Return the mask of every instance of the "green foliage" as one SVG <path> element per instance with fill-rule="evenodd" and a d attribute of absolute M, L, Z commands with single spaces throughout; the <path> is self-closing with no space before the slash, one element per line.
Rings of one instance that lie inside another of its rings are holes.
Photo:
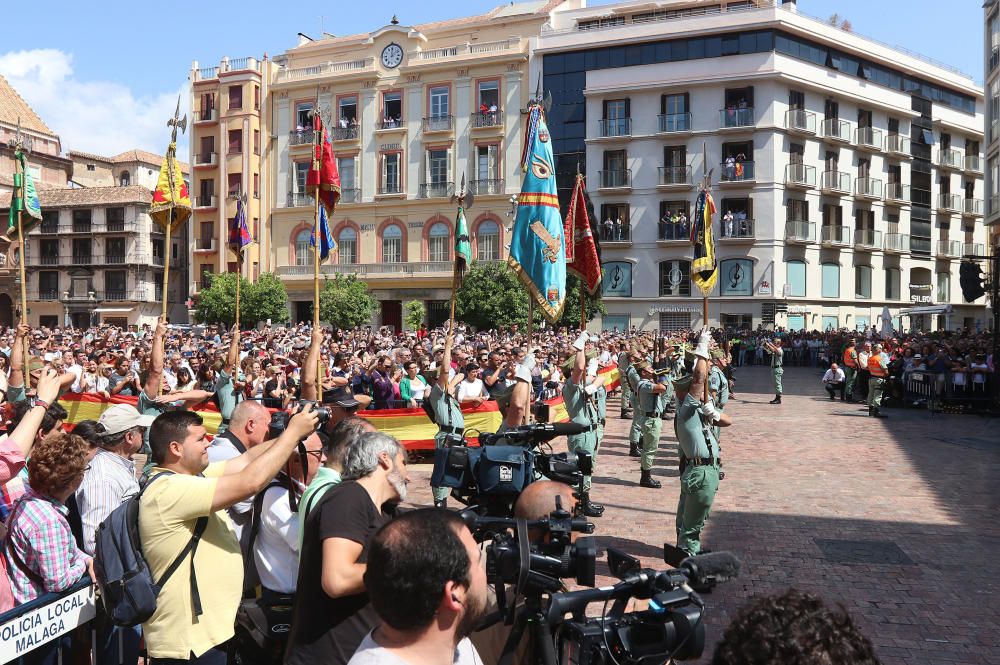
<path fill-rule="evenodd" d="M 325 279 L 320 294 L 320 314 L 321 320 L 338 328 L 347 329 L 369 324 L 378 305 L 377 301 L 369 292 L 365 282 L 358 280 L 356 276 L 338 274 L 332 279 Z"/>
<path fill-rule="evenodd" d="M 255 284 L 241 277 L 240 323 L 242 328 L 250 328 L 261 322 L 270 319 L 272 323 L 285 323 L 289 317 L 287 307 L 288 298 L 284 285 L 276 276 L 270 273 L 263 273 Z M 235 320 L 237 275 L 232 273 L 214 274 L 210 286 L 199 293 L 196 309 L 196 318 L 201 323 L 231 326 Z"/>
<path fill-rule="evenodd" d="M 412 330 L 417 330 L 424 321 L 426 313 L 426 307 L 422 301 L 409 301 L 404 306 L 403 322 L 407 329 Z"/>
<path fill-rule="evenodd" d="M 457 295 L 455 317 L 481 330 L 514 324 L 525 326 L 527 322 L 528 304 L 527 292 L 511 269 L 505 263 L 489 262 L 474 262 L 466 274 Z M 567 299 L 563 314 L 557 325 L 571 327 L 579 327 L 579 316 L 580 280 L 571 274 L 567 280 Z M 587 321 L 591 319 L 598 313 L 606 313 L 606 309 L 599 299 L 588 296 L 586 298 Z M 534 313 L 535 326 L 539 325 L 543 319 L 537 306 Z"/>

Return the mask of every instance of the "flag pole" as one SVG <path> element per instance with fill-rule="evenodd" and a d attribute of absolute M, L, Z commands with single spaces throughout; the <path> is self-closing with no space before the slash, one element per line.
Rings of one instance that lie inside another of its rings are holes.
<path fill-rule="evenodd" d="M 23 217 L 24 201 L 26 192 L 24 166 L 18 153 L 24 149 L 24 143 L 21 132 L 20 117 L 18 117 L 16 134 L 11 146 L 14 150 L 15 172 L 15 185 L 20 182 L 19 190 L 12 193 L 11 205 L 15 205 L 15 201 L 19 199 L 21 203 L 17 207 L 17 224 L 19 256 L 18 264 L 20 283 L 20 318 L 22 322 L 28 324 L 28 304 L 26 282 L 26 262 L 27 258 L 23 227 Z M 30 350 L 29 337 L 25 336 L 23 340 L 23 367 L 25 386 L 30 387 L 29 364 L 29 356 Z"/>
<path fill-rule="evenodd" d="M 707 195 L 709 190 L 711 177 L 711 171 L 708 167 L 707 148 L 707 143 L 703 141 L 703 175 L 701 187 L 706 196 L 706 208 L 708 204 Z M 703 315 L 703 324 L 706 329 L 709 325 L 709 308 L 708 293 L 703 290 L 703 307 L 702 311 Z M 708 381 L 706 376 L 703 393 L 703 402 L 707 402 L 708 398 Z M 708 362 L 706 359 L 706 365 L 708 370 Z"/>
<path fill-rule="evenodd" d="M 320 293 L 319 280 L 321 247 L 320 222 L 320 195 L 318 184 L 314 199 L 314 264 L 313 287 L 314 302 L 313 313 L 313 329 L 318 331 L 320 324 Z M 319 152 L 321 148 L 322 136 L 325 131 L 321 116 L 317 114 L 319 129 L 314 128 L 314 143 L 313 166 L 315 170 L 319 171 Z M 317 402 L 322 402 L 322 354 L 317 355 L 317 368 L 315 381 Z"/>

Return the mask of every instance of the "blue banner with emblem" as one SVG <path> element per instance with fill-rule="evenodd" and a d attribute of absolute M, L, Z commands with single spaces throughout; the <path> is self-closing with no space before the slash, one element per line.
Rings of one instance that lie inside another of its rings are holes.
<path fill-rule="evenodd" d="M 530 106 L 527 116 L 521 165 L 525 174 L 518 200 L 517 216 L 513 226 L 508 264 L 515 272 L 548 321 L 554 323 L 561 317 L 566 297 L 566 253 L 563 221 L 560 216 L 551 140 L 545 120 L 542 105 L 535 103 Z"/>

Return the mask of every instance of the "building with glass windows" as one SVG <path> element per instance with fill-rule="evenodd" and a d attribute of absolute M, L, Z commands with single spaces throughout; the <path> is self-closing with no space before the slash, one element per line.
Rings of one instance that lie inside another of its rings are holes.
<path fill-rule="evenodd" d="M 604 328 L 674 329 L 703 326 L 701 293 L 691 284 L 689 226 L 702 177 L 709 173 L 716 210 L 714 224 L 720 275 L 710 299 L 709 325 L 742 328 L 759 326 L 810 329 L 879 327 L 886 307 L 898 329 L 980 328 L 986 324 L 985 302 L 963 303 L 957 273 L 962 255 L 982 252 L 987 239 L 983 218 L 983 91 L 957 70 L 829 25 L 828 21 L 805 16 L 791 0 L 720 0 L 714 3 L 678 0 L 653 4 L 637 1 L 559 12 L 543 29 L 531 59 L 554 103 L 548 115 L 562 200 L 568 197 L 579 164 L 600 218 L 605 304 Z"/>

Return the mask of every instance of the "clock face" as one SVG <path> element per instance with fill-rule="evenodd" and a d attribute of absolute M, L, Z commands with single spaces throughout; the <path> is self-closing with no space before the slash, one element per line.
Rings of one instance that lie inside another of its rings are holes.
<path fill-rule="evenodd" d="M 392 69 L 399 66 L 403 57 L 403 49 L 397 44 L 391 43 L 383 49 L 381 56 L 381 61 L 384 67 Z"/>

